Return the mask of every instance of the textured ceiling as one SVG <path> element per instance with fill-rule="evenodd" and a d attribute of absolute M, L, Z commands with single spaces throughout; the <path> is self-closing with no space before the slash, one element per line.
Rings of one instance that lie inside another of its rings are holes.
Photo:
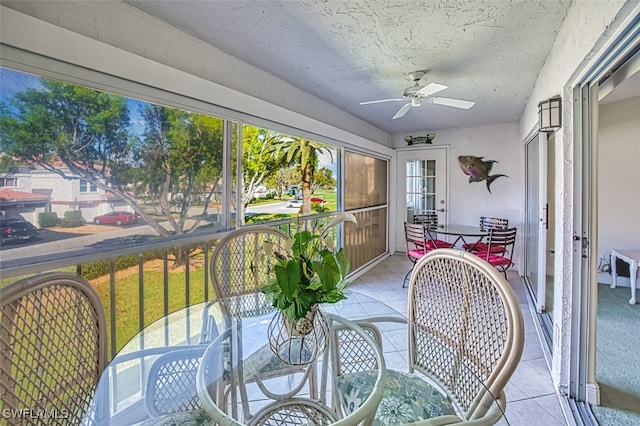
<path fill-rule="evenodd" d="M 165 1 L 127 0 L 130 4 L 248 63 L 266 71 L 388 132 L 399 133 L 517 121 L 565 17 L 570 1 L 490 0 L 393 1 L 387 0 L 357 1 Z M 470 110 L 426 103 L 409 111 L 403 118 L 391 120 L 405 101 L 360 105 L 364 101 L 402 97 L 403 90 L 412 84 L 407 73 L 423 69 L 428 71 L 421 81 L 422 85 L 435 82 L 449 86 L 436 96 L 476 101 Z"/>

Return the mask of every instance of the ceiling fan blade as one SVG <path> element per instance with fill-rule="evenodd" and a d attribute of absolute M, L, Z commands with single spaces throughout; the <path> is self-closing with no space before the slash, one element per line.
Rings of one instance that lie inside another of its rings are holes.
<path fill-rule="evenodd" d="M 364 105 L 371 104 L 386 102 L 393 101 L 401 101 L 406 100 L 403 98 L 395 98 L 391 99 L 387 99 L 371 101 L 361 102 L 360 105 Z"/>
<path fill-rule="evenodd" d="M 448 98 L 440 97 L 431 97 L 427 98 L 427 102 L 442 105 L 464 109 L 468 109 L 472 107 L 475 103 L 475 102 L 457 99 Z"/>
<path fill-rule="evenodd" d="M 430 83 L 416 92 L 419 96 L 423 96 L 425 97 L 436 93 L 448 88 L 448 86 L 437 83 Z"/>
<path fill-rule="evenodd" d="M 403 117 L 409 110 L 412 106 L 411 103 L 408 103 L 403 106 L 398 111 L 393 117 L 392 119 L 397 119 Z"/>

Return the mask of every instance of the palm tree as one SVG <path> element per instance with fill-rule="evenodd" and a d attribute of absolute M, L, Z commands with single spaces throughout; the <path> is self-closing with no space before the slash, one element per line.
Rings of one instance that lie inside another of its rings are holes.
<path fill-rule="evenodd" d="M 321 143 L 303 138 L 295 138 L 285 135 L 278 135 L 273 143 L 273 152 L 276 157 L 280 157 L 281 161 L 288 167 L 296 165 L 300 165 L 303 201 L 302 210 L 302 214 L 311 214 L 311 205 L 312 185 L 315 171 L 318 165 L 318 156 L 326 150 L 326 147 Z"/>

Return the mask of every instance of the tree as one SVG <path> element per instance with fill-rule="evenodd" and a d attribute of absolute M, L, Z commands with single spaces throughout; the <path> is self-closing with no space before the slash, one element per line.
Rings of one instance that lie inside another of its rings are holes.
<path fill-rule="evenodd" d="M 299 165 L 300 169 L 300 175 L 302 186 L 302 193 L 303 199 L 302 214 L 311 214 L 311 202 L 312 186 L 315 171 L 318 165 L 318 155 L 322 153 L 326 148 L 323 144 L 303 138 L 294 138 L 284 135 L 279 135 L 273 139 L 272 148 L 273 155 L 284 160 L 285 164 L 289 166 Z"/>
<path fill-rule="evenodd" d="M 136 193 L 147 195 L 147 204 L 151 206 L 156 214 L 166 219 L 176 233 L 181 233 L 196 229 L 207 212 L 210 201 L 217 188 L 222 172 L 223 120 L 172 108 L 149 104 L 142 108 L 145 126 L 142 142 L 137 147 L 140 163 L 136 171 Z M 197 205 L 202 205 L 201 215 L 194 215 L 191 209 Z"/>
<path fill-rule="evenodd" d="M 336 185 L 336 180 L 333 176 L 333 172 L 330 168 L 322 167 L 314 173 L 314 181 L 312 187 L 313 192 L 319 188 L 334 188 Z"/>
<path fill-rule="evenodd" d="M 41 79 L 43 90 L 28 89 L 15 95 L 10 106 L 3 105 L 0 117 L 0 147 L 9 157 L 28 164 L 37 165 L 68 179 L 83 179 L 127 202 L 160 236 L 191 231 L 197 227 L 199 219 L 186 226 L 190 208 L 205 194 L 204 213 L 213 189 L 207 195 L 204 190 L 214 187 L 221 174 L 223 120 L 156 105 L 147 104 L 142 110 L 144 132 L 141 136 L 132 131 L 126 98 L 52 80 Z M 148 213 L 137 196 L 144 196 L 157 216 Z M 172 212 L 171 203 L 177 204 L 177 218 Z M 169 223 L 166 229 L 159 221 Z"/>
<path fill-rule="evenodd" d="M 272 145 L 277 139 L 277 136 L 264 129 L 251 126 L 243 126 L 242 151 L 242 182 L 234 186 L 242 189 L 242 211 L 238 212 L 236 216 L 239 221 L 244 221 L 244 210 L 254 197 L 256 189 L 261 185 L 274 177 L 279 169 L 279 157 L 272 155 L 273 150 Z"/>

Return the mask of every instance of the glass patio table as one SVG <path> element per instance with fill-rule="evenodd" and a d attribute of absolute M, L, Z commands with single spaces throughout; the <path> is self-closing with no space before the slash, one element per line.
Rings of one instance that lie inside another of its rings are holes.
<path fill-rule="evenodd" d="M 489 235 L 489 231 L 478 226 L 457 224 L 444 224 L 442 225 L 429 226 L 428 229 L 439 234 L 449 235 L 458 237 L 452 243 L 454 247 L 459 243 L 463 244 L 476 244 L 482 241 L 482 239 Z M 468 243 L 464 238 L 475 239 L 470 243 Z"/>
<path fill-rule="evenodd" d="M 174 351 L 199 351 L 203 353 L 209 343 L 225 330 L 223 311 L 219 299 L 194 305 L 169 314 L 148 325 L 128 342 L 109 363 L 102 374 L 89 411 L 83 424 L 111 424 L 124 425 L 133 424 L 147 419 L 152 415 L 159 415 L 158 410 L 149 405 L 148 399 L 149 373 L 154 363 L 161 357 L 177 353 Z M 356 292 L 349 292 L 349 298 L 336 304 L 326 306 L 325 312 L 336 313 L 349 319 L 361 319 L 372 315 L 403 316 L 392 308 L 372 298 Z M 243 328 L 261 327 L 265 330 L 275 311 L 269 310 L 266 314 L 248 318 L 243 321 Z M 193 387 L 195 393 L 195 381 Z"/>
<path fill-rule="evenodd" d="M 360 422 L 363 411 L 372 416 L 379 402 L 368 395 L 362 396 L 355 413 L 336 410 L 332 384 L 333 364 L 328 362 L 330 350 L 326 350 L 316 363 L 309 364 L 296 374 L 266 382 L 267 394 L 258 382 L 243 383 L 239 400 L 229 396 L 229 386 L 238 386 L 238 377 L 248 377 L 242 371 L 258 371 L 265 365 L 273 361 L 272 357 L 254 356 L 268 344 L 267 330 L 275 311 L 244 319 L 241 328 L 224 326 L 223 315 L 218 301 L 192 306 L 170 314 L 145 328 L 117 354 L 104 371 L 83 425 L 128 424 L 212 424 L 211 416 L 220 424 L 305 424 L 292 410 L 321 413 L 310 422 L 317 424 L 352 424 L 350 420 Z M 321 306 L 322 311 L 330 318 L 365 339 L 370 335 L 360 329 L 361 321 L 376 324 L 383 335 L 378 383 L 385 379 L 388 368 L 399 369 L 407 365 L 407 325 L 405 317 L 384 303 L 355 291 L 349 291 L 347 300 Z M 305 373 L 304 368 L 313 368 L 319 370 L 322 365 L 321 384 L 314 383 L 314 392 L 306 385 L 296 388 Z M 480 402 L 502 410 L 493 397 Z M 288 396 L 273 399 L 271 391 L 291 392 Z M 163 376 L 160 372 L 165 365 L 171 365 L 171 374 Z M 443 363 L 443 368 L 450 368 L 454 354 Z M 235 346 L 230 342 L 236 342 L 243 350 L 234 350 Z M 177 410 L 183 413 L 165 414 Z M 503 419 L 500 424 L 509 424 Z"/>

